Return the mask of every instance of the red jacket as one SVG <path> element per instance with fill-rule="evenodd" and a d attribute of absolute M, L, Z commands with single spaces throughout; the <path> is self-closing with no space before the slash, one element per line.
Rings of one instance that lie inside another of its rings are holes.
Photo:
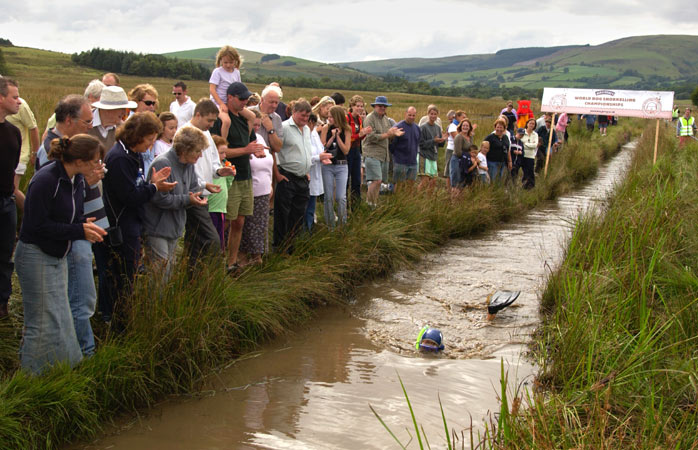
<path fill-rule="evenodd" d="M 353 147 L 358 142 L 364 139 L 366 136 L 359 136 L 359 131 L 363 128 L 361 116 L 358 116 L 359 124 L 358 131 L 356 131 L 355 123 L 354 118 L 352 113 L 347 113 L 347 120 L 349 124 L 352 131 L 351 138 L 351 146 Z"/>

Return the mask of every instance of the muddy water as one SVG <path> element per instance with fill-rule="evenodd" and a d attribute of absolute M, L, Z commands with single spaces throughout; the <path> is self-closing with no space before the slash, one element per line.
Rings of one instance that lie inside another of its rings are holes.
<path fill-rule="evenodd" d="M 482 430 L 484 422 L 498 407 L 501 363 L 509 374 L 510 389 L 528 384 L 534 368 L 520 356 L 526 341 L 538 321 L 538 297 L 545 274 L 559 262 L 573 219 L 581 212 L 606 197 L 627 166 L 631 152 L 626 150 L 604 167 L 594 181 L 578 191 L 545 205 L 498 229 L 471 239 L 454 240 L 413 267 L 359 288 L 349 307 L 326 307 L 305 329 L 235 363 L 211 378 L 204 390 L 194 396 L 169 400 L 147 412 L 146 416 L 123 424 L 95 442 L 74 447 L 96 449 L 220 449 L 240 448 L 311 449 L 394 448 L 398 446 L 369 410 L 370 403 L 403 443 L 410 441 L 411 420 L 398 377 L 402 377 L 411 402 L 433 448 L 446 447 L 439 403 L 439 395 L 450 427 L 460 436 L 463 431 L 469 448 L 468 429 Z M 420 328 L 426 324 L 442 329 L 447 349 L 439 356 L 417 354 L 413 344 Z M 493 322 L 486 321 L 486 295 L 498 289 L 516 289 L 523 292 L 515 304 L 499 313 Z M 407 448 L 420 448 L 415 438 Z"/>

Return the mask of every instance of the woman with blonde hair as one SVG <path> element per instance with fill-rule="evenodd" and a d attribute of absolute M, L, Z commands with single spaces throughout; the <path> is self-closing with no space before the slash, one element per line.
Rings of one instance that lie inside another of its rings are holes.
<path fill-rule="evenodd" d="M 329 112 L 331 107 L 335 106 L 335 101 L 329 96 L 323 96 L 316 105 L 312 107 L 312 113 L 315 114 L 318 120 L 317 124 L 317 128 L 319 133 L 321 132 L 321 128 L 327 123 L 329 116 Z"/>
<path fill-rule="evenodd" d="M 322 165 L 322 175 L 324 190 L 324 210 L 325 222 L 330 229 L 334 228 L 335 222 L 334 199 L 338 205 L 337 216 L 341 225 L 347 221 L 346 198 L 348 173 L 347 156 L 351 147 L 351 131 L 343 106 L 332 106 L 329 111 L 328 122 L 322 129 L 321 139 L 324 146 L 324 151 L 332 155 L 330 162 Z"/>
<path fill-rule="evenodd" d="M 487 157 L 488 172 L 493 183 L 501 179 L 505 179 L 505 173 L 509 173 L 512 168 L 512 164 L 510 150 L 510 141 L 506 133 L 507 119 L 499 117 L 494 123 L 494 131 L 483 140 L 490 143 L 490 148 Z"/>

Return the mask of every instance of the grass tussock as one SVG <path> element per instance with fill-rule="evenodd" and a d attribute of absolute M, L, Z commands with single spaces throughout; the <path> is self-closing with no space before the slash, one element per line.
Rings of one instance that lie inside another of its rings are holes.
<path fill-rule="evenodd" d="M 147 406 L 168 394 L 187 392 L 195 388 L 202 378 L 231 359 L 269 338 L 283 333 L 309 318 L 314 307 L 329 302 L 338 301 L 362 281 L 385 274 L 412 261 L 451 238 L 470 235 L 493 226 L 569 189 L 594 173 L 605 154 L 617 151 L 635 124 L 627 122 L 611 129 L 608 137 L 574 137 L 565 150 L 553 158 L 548 178 L 531 191 L 523 191 L 519 188 L 476 188 L 467 190 L 455 198 L 443 190 L 427 192 L 407 187 L 381 200 L 381 206 L 375 209 L 363 206 L 352 215 L 349 223 L 332 233 L 321 227 L 313 234 L 298 237 L 293 255 L 275 254 L 267 256 L 262 265 L 248 269 L 235 280 L 227 276 L 222 262 L 213 261 L 200 265 L 191 278 L 181 267 L 166 284 L 157 276 L 138 276 L 131 305 L 128 331 L 119 337 L 98 329 L 100 340 L 97 354 L 72 369 L 57 367 L 40 377 L 30 377 L 21 371 L 15 372 L 16 363 L 4 366 L 0 383 L 0 448 L 54 448 L 73 439 L 92 436 L 100 429 L 100 424 L 120 413 Z M 16 358 L 17 338 L 13 337 L 0 357 L 3 362 Z M 15 327 L 6 324 L 1 332 L 18 334 Z"/>
<path fill-rule="evenodd" d="M 671 448 L 698 449 L 698 302 L 698 203 L 698 142 L 677 150 L 672 130 L 662 128 L 660 136 L 660 157 L 653 167 L 654 125 L 647 127 L 640 142 L 628 177 L 608 203 L 603 213 L 590 214 L 578 220 L 563 263 L 551 276 L 543 296 L 542 310 L 545 317 L 533 349 L 541 368 L 538 378 L 542 390 L 530 395 L 531 409 L 508 421 L 505 433 L 493 434 L 489 447 L 554 449 L 567 448 Z"/>

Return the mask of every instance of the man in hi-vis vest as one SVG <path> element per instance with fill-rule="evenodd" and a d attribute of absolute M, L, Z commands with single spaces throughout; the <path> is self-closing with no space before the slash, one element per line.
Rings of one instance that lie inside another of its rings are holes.
<path fill-rule="evenodd" d="M 686 108 L 683 116 L 679 118 L 677 125 L 677 136 L 680 140 L 679 143 L 679 147 L 682 147 L 692 139 L 696 132 L 696 127 L 695 118 L 691 116 L 691 108 Z"/>

